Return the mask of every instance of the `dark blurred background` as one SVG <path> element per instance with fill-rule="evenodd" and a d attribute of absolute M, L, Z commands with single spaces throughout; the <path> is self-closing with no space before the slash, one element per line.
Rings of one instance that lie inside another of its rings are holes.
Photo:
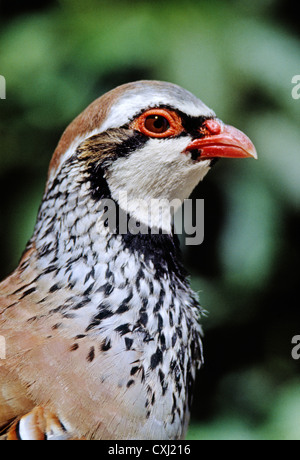
<path fill-rule="evenodd" d="M 11 2 L 0 0 L 0 74 L 6 78 L 6 100 L 0 100 L 0 274 L 2 279 L 15 268 L 26 243 L 32 233 L 46 178 L 48 164 L 59 138 L 67 124 L 95 98 L 119 84 L 138 79 L 158 79 L 174 82 L 190 90 L 216 111 L 219 117 L 247 133 L 256 146 L 260 160 L 221 160 L 193 194 L 193 198 L 205 198 L 205 239 L 203 245 L 182 247 L 185 263 L 190 270 L 192 283 L 208 313 L 203 323 L 205 333 L 204 346 L 206 363 L 198 376 L 192 418 L 188 439 L 300 439 L 300 362 L 292 359 L 292 337 L 300 334 L 299 289 L 300 121 L 300 101 L 292 98 L 292 76 L 300 74 L 300 32 L 297 2 L 284 0 L 206 1 L 124 1 L 68 0 L 36 2 Z"/>

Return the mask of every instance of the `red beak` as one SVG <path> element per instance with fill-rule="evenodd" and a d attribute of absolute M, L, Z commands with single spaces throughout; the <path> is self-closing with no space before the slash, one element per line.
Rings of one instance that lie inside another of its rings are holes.
<path fill-rule="evenodd" d="M 187 147 L 185 151 L 199 150 L 199 155 L 198 160 L 203 160 L 217 157 L 236 158 L 244 158 L 251 157 L 257 159 L 257 152 L 251 140 L 242 132 L 232 126 L 224 125 L 221 121 L 214 119 L 207 119 L 204 124 L 205 132 L 204 137 L 194 139 Z"/>

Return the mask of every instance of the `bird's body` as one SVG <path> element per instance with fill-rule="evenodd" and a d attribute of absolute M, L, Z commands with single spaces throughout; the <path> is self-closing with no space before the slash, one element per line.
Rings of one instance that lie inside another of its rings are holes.
<path fill-rule="evenodd" d="M 62 137 L 51 162 L 47 184 L 33 236 L 16 271 L 0 285 L 0 336 L 5 337 L 6 359 L 0 360 L 0 427 L 9 426 L 7 439 L 179 439 L 184 437 L 189 417 L 192 389 L 196 371 L 202 361 L 201 329 L 199 322 L 201 311 L 180 261 L 178 243 L 173 234 L 168 204 L 173 199 L 184 200 L 209 170 L 212 156 L 208 148 L 207 158 L 192 158 L 200 140 L 212 135 L 219 135 L 223 128 L 216 120 L 213 112 L 191 94 L 175 85 L 144 81 L 121 86 L 97 100 L 71 124 Z M 163 211 L 155 206 L 150 216 L 146 204 L 152 200 L 164 200 Z M 117 217 L 113 225 L 107 219 L 107 209 L 112 205 Z M 130 226 L 144 226 L 145 232 L 130 232 Z M 128 231 L 119 231 L 124 222 Z"/>

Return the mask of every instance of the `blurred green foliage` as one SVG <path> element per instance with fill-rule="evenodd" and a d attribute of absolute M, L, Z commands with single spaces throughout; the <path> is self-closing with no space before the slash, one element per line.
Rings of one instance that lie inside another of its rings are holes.
<path fill-rule="evenodd" d="M 116 85 L 143 78 L 172 81 L 190 90 L 215 110 L 219 117 L 245 131 L 256 145 L 259 161 L 222 160 L 218 163 L 202 184 L 194 191 L 193 197 L 205 198 L 205 242 L 199 247 L 183 247 L 185 262 L 190 269 L 192 285 L 199 292 L 201 304 L 210 312 L 203 321 L 206 364 L 200 372 L 195 394 L 192 422 L 188 439 L 300 439 L 300 362 L 291 359 L 291 338 L 300 332 L 299 296 L 299 275 L 300 135 L 299 127 L 300 101 L 291 98 L 292 77 L 300 73 L 300 48 L 299 31 L 291 3 L 278 0 L 247 1 L 132 1 L 61 0 L 45 2 L 38 7 L 23 3 L 19 9 L 2 3 L 0 8 L 0 74 L 6 77 L 7 99 L 0 101 L 0 272 L 2 279 L 15 267 L 33 228 L 46 177 L 50 157 L 64 128 L 91 101 Z"/>

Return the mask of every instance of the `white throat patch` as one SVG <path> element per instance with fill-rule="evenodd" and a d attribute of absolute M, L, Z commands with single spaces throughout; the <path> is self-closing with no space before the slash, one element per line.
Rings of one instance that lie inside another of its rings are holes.
<path fill-rule="evenodd" d="M 195 187 L 204 177 L 210 169 L 210 161 L 192 162 L 189 154 L 182 153 L 190 140 L 187 136 L 181 138 L 159 139 L 149 139 L 143 147 L 133 152 L 127 157 L 119 158 L 111 165 L 106 174 L 106 178 L 113 198 L 117 201 L 122 209 L 127 212 L 135 219 L 147 226 L 160 228 L 169 233 L 171 232 L 171 218 L 173 214 L 191 193 Z"/>

